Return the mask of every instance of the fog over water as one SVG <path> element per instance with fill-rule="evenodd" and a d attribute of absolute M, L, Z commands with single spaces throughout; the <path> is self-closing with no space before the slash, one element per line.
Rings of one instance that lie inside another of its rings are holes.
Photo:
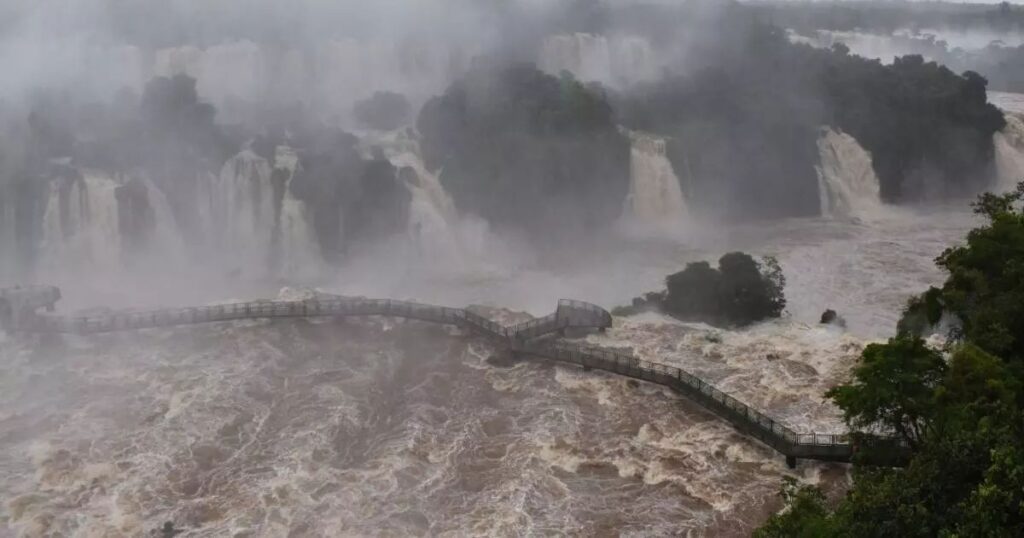
<path fill-rule="evenodd" d="M 618 127 L 628 147 L 622 199 L 610 225 L 566 240 L 499 224 L 458 203 L 444 166 L 432 167 L 414 114 L 477 64 L 501 60 L 532 62 L 554 76 L 564 70 L 623 94 L 678 66 L 689 41 L 610 24 L 607 36 L 566 22 L 567 2 L 292 2 L 214 3 L 179 0 L 147 12 L 122 1 L 1 3 L 0 60 L 12 67 L 0 75 L 0 286 L 42 282 L 62 287 L 61 313 L 211 304 L 254 299 L 302 300 L 317 292 L 412 300 L 474 309 L 506 325 L 552 312 L 559 298 L 576 298 L 611 308 L 664 286 L 664 277 L 694 262 L 737 250 L 778 258 L 786 277 L 787 310 L 781 318 L 732 331 L 652 313 L 615 318 L 612 329 L 580 339 L 686 369 L 800 432 L 845 432 L 839 412 L 821 394 L 848 375 L 864 345 L 890 336 L 906 299 L 943 279 L 933 260 L 979 222 L 965 200 L 884 205 L 870 155 L 851 134 L 821 126 L 813 147 L 821 216 L 742 220 L 724 217 L 695 196 L 695 173 L 670 161 L 665 136 Z M 404 536 L 409 535 L 746 536 L 778 507 L 780 478 L 791 475 L 835 493 L 848 483 L 845 465 L 808 462 L 787 470 L 783 457 L 668 389 L 533 359 L 503 365 L 491 344 L 450 327 L 381 318 L 233 322 L 93 336 L 0 335 L 0 536 L 143 536 L 170 520 L 186 531 L 179 536 Z M 101 166 L 75 152 L 47 156 L 30 205 L 14 187 L 35 156 L 22 145 L 38 87 L 54 91 L 65 115 L 103 132 L 125 106 L 137 107 L 152 76 L 194 76 L 198 98 L 181 139 L 206 137 L 203 102 L 212 104 L 223 136 L 237 142 L 219 157 L 215 142 L 151 147 L 149 133 L 127 130 L 120 147 L 158 155 L 141 166 Z M 413 111 L 396 130 L 363 125 L 353 115 L 353 105 L 379 91 L 401 92 Z M 1000 186 L 1024 171 L 1024 129 L 1012 118 L 995 143 Z M 316 179 L 339 171 L 360 179 L 324 188 Z M 1020 95 L 991 93 L 990 99 L 1013 113 Z M 817 323 L 827 307 L 846 319 L 846 328 Z"/>

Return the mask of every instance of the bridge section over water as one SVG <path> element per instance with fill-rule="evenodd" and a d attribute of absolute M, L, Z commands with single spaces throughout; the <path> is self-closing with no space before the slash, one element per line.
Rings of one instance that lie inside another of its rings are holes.
<path fill-rule="evenodd" d="M 793 467 L 797 458 L 830 461 L 850 461 L 855 448 L 846 435 L 800 434 L 680 368 L 651 362 L 600 348 L 574 345 L 549 337 L 572 328 L 604 330 L 612 325 L 612 317 L 606 310 L 586 302 L 562 299 L 552 314 L 511 326 L 504 326 L 469 310 L 405 301 L 336 296 L 300 301 L 263 301 L 134 312 L 121 312 L 84 316 L 61 316 L 38 313 L 39 308 L 51 308 L 60 295 L 56 288 L 40 287 L 31 292 L 20 289 L 16 294 L 0 288 L 0 298 L 17 297 L 6 301 L 7 309 L 14 314 L 0 320 L 12 332 L 91 334 L 247 319 L 315 317 L 376 316 L 396 317 L 457 326 L 481 335 L 504 346 L 517 355 L 527 355 L 604 371 L 666 386 L 682 394 L 728 421 L 741 432 L 757 439 L 786 456 L 787 462 Z"/>

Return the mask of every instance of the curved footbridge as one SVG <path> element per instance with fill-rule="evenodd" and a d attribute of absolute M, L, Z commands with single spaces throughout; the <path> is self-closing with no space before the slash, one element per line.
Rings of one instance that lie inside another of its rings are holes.
<path fill-rule="evenodd" d="M 299 301 L 264 301 L 83 316 L 60 316 L 37 312 L 44 308 L 50 312 L 61 295 L 57 287 L 0 288 L 0 323 L 10 332 L 89 334 L 235 320 L 273 318 L 371 316 L 397 317 L 458 326 L 504 345 L 513 353 L 582 366 L 585 370 L 596 369 L 670 387 L 728 421 L 742 433 L 757 439 L 786 456 L 787 463 L 793 467 L 798 459 L 849 462 L 856 448 L 846 435 L 800 434 L 680 368 L 648 361 L 602 348 L 573 345 L 551 337 L 571 329 L 603 330 L 612 326 L 612 317 L 606 310 L 590 303 L 561 299 L 554 313 L 512 326 L 504 326 L 469 310 L 396 300 L 333 296 Z"/>

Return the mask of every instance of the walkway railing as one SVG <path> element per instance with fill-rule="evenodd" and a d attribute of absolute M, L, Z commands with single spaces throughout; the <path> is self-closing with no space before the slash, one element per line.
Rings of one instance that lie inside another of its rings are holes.
<path fill-rule="evenodd" d="M 570 328 L 606 329 L 612 325 L 611 314 L 594 304 L 564 299 L 559 301 L 555 313 L 508 327 L 468 310 L 398 300 L 339 297 L 300 301 L 280 302 L 261 301 L 137 312 L 119 312 L 86 316 L 57 316 L 32 313 L 16 317 L 15 331 L 42 333 L 68 333 L 87 334 L 246 319 L 335 316 L 363 316 L 374 315 L 405 318 L 459 326 L 505 344 L 514 352 L 579 365 L 587 369 L 597 369 L 670 387 L 732 423 L 738 430 L 757 439 L 784 454 L 791 465 L 799 458 L 849 462 L 855 449 L 847 435 L 800 434 L 680 368 L 648 361 L 600 348 L 540 340 L 544 336 Z"/>
<path fill-rule="evenodd" d="M 853 453 L 853 446 L 847 435 L 824 434 L 801 434 L 716 388 L 710 384 L 678 367 L 652 362 L 600 348 L 564 344 L 528 343 L 521 348 L 521 352 L 563 362 L 577 364 L 587 369 L 597 369 L 667 386 L 689 397 L 711 411 L 728 420 L 740 431 L 758 439 L 787 456 L 832 461 L 848 461 Z"/>

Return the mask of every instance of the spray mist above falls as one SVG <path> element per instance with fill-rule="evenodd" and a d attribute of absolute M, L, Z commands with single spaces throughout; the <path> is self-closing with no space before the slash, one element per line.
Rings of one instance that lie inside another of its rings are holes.
<path fill-rule="evenodd" d="M 892 111 L 882 95 L 904 72 L 835 51 L 798 47 L 776 29 L 759 27 L 759 50 L 745 50 L 750 29 L 721 13 L 689 13 L 684 6 L 633 10 L 604 6 L 586 17 L 565 6 L 495 12 L 466 9 L 450 16 L 480 23 L 453 28 L 375 6 L 367 19 L 347 18 L 345 28 L 319 24 L 305 34 L 264 31 L 263 20 L 232 24 L 211 13 L 194 32 L 146 36 L 125 31 L 77 49 L 58 39 L 80 66 L 94 66 L 95 77 L 67 69 L 80 91 L 63 97 L 41 92 L 1 116 L 11 137 L 30 141 L 16 173 L 3 177 L 0 241 L 4 271 L 28 275 L 80 265 L 106 272 L 169 256 L 186 265 L 210 263 L 218 273 L 251 277 L 316 279 L 382 245 L 395 245 L 416 264 L 459 267 L 492 255 L 506 237 L 539 250 L 602 235 L 620 222 L 643 234 L 683 237 L 695 219 L 730 221 L 798 217 L 862 218 L 872 214 L 881 201 L 913 200 L 916 192 L 901 192 L 919 167 L 941 171 L 937 182 L 956 183 L 951 171 L 987 167 L 983 142 L 966 152 L 944 147 L 962 136 L 980 140 L 996 119 L 984 103 L 970 103 L 965 117 L 917 118 L 912 107 Z M 857 73 L 856 80 L 824 85 L 831 91 L 846 84 L 856 100 L 802 86 L 802 81 L 836 72 Z M 948 95 L 975 95 L 976 80 L 928 70 Z M 1013 168 L 1011 125 L 995 138 L 1000 169 Z M 901 126 L 928 125 L 931 131 L 957 133 L 948 137 L 924 137 L 910 128 L 879 134 L 882 116 Z M 61 184 L 49 166 L 64 163 L 83 179 Z M 691 15 L 681 29 L 659 23 L 678 10 Z M 907 141 L 907 159 L 894 155 L 892 137 Z M 766 73 L 764 55 L 785 60 Z M 806 76 L 794 75 L 823 66 L 835 68 Z M 97 69 L 98 58 L 111 63 L 111 73 Z M 848 112 L 852 102 L 878 105 Z M 280 22 L 303 13 L 282 11 Z M 52 87 L 62 79 L 38 76 Z"/>

